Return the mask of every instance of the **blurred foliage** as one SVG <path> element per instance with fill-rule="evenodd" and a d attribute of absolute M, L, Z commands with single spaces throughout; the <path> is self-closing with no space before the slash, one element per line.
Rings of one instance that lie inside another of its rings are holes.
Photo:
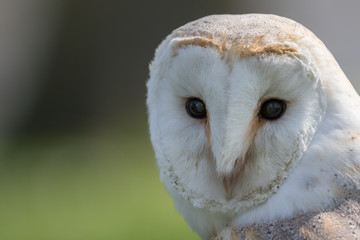
<path fill-rule="evenodd" d="M 124 0 L 120 1 L 109 0 L 105 1 L 90 0 L 86 1 L 79 0 L 75 1 L 65 0 L 63 4 L 63 14 L 59 24 L 58 32 L 42 74 L 42 86 L 36 102 L 27 122 L 24 127 L 25 131 L 53 131 L 57 129 L 90 128 L 100 125 L 116 125 L 137 113 L 143 110 L 146 92 L 145 85 L 148 75 L 148 66 L 152 59 L 157 45 L 174 29 L 189 21 L 219 11 L 228 13 L 231 9 L 231 1 L 219 4 L 217 0 L 200 0 L 196 1 L 186 0 L 179 2 L 165 0 L 145 1 L 141 2 Z M 126 108 L 126 112 L 120 111 Z"/>
<path fill-rule="evenodd" d="M 176 212 L 170 197 L 166 192 L 159 179 L 158 171 L 149 139 L 144 121 L 127 126 L 127 130 L 120 130 L 116 132 L 74 136 L 68 135 L 60 137 L 34 136 L 7 148 L 3 155 L 0 170 L 0 239 L 14 240 L 41 239 L 63 240 L 120 239 L 199 239 L 187 226 L 180 214 Z"/>

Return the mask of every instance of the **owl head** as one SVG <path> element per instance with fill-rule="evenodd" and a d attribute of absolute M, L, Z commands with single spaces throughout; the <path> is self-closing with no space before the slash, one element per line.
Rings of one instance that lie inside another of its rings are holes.
<path fill-rule="evenodd" d="M 332 56 L 320 40 L 315 37 L 311 32 L 299 24 L 288 19 L 272 15 L 249 14 L 251 15 L 219 15 L 209 16 L 189 23 L 173 31 L 159 46 L 150 67 L 150 78 L 147 84 L 148 90 L 147 101 L 151 138 L 160 171 L 161 179 L 173 198 L 177 207 L 194 229 L 198 228 L 196 215 L 209 217 L 214 216 L 218 219 L 228 218 L 244 213 L 265 202 L 280 189 L 290 174 L 298 165 L 326 115 L 329 100 L 327 96 L 334 89 L 341 91 L 348 82 L 338 86 L 336 76 L 342 78 L 343 74 Z"/>

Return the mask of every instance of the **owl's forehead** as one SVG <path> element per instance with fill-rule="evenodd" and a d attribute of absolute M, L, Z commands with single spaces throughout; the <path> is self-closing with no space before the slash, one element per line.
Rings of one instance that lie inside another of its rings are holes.
<path fill-rule="evenodd" d="M 311 33 L 301 25 L 291 20 L 271 15 L 248 14 L 250 15 L 215 15 L 206 17 L 187 24 L 177 29 L 169 36 L 170 40 L 177 40 L 172 46 L 173 55 L 177 55 L 177 51 L 182 48 L 189 46 L 211 47 L 217 50 L 220 54 L 225 56 L 229 54 L 241 57 L 245 57 L 265 53 L 269 53 L 295 55 L 299 50 L 298 42 L 306 36 L 312 38 Z"/>
<path fill-rule="evenodd" d="M 256 36 L 249 38 L 241 38 L 230 42 L 222 41 L 218 42 L 215 40 L 197 36 L 195 37 L 186 37 L 182 39 L 177 39 L 172 45 L 172 56 L 176 56 L 179 50 L 191 46 L 196 46 L 206 48 L 211 48 L 216 50 L 220 55 L 223 59 L 227 60 L 227 58 L 237 57 L 241 59 L 262 54 L 271 53 L 279 55 L 290 55 L 297 56 L 299 53 L 299 49 L 297 45 L 291 42 L 286 41 L 282 41 L 267 43 L 264 41 L 265 35 Z"/>
<path fill-rule="evenodd" d="M 266 36 L 263 43 L 269 43 L 283 41 L 295 41 L 298 39 L 310 34 L 311 32 L 300 24 L 289 19 L 272 15 L 260 14 L 247 14 L 245 15 L 211 15 L 188 23 L 173 31 L 173 33 L 169 36 L 176 37 L 184 37 L 195 36 L 211 39 L 217 42 L 231 43 L 240 39 L 250 41 L 261 36 Z"/>

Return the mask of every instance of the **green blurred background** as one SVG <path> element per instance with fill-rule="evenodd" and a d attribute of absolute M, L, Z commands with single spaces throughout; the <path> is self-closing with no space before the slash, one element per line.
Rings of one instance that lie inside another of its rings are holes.
<path fill-rule="evenodd" d="M 160 182 L 148 134 L 145 100 L 146 93 L 145 84 L 148 77 L 148 67 L 157 46 L 165 36 L 178 26 L 206 15 L 218 13 L 273 13 L 297 20 L 313 31 L 327 45 L 358 90 L 360 86 L 359 53 L 358 40 L 360 36 L 359 1 L 316 0 L 292 1 L 286 0 L 240 1 L 190 0 L 176 1 L 164 0 L 142 1 L 118 0 L 86 0 L 0 0 L 0 169 L 0 239 L 12 240 L 41 239 L 75 240 L 150 239 L 199 239 L 189 228 L 174 208 L 171 199 Z"/>

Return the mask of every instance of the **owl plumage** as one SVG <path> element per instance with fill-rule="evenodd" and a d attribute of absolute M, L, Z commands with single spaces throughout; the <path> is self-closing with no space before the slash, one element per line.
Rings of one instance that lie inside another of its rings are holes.
<path fill-rule="evenodd" d="M 342 236 L 339 227 L 324 227 L 315 218 L 322 218 L 336 226 L 342 221 L 338 216 L 346 215 L 358 229 L 360 223 L 358 203 L 360 147 L 360 116 L 357 111 L 360 107 L 360 98 L 325 45 L 312 33 L 301 25 L 291 20 L 273 15 L 251 14 L 247 15 L 212 15 L 189 23 L 173 31 L 160 45 L 151 64 L 147 100 L 151 138 L 160 171 L 161 179 L 174 200 L 175 205 L 192 229 L 204 239 L 269 239 L 268 231 L 272 239 L 297 238 L 302 239 L 306 237 L 312 239 L 332 233 Z M 352 210 L 350 216 L 341 212 L 348 204 Z M 360 237 L 357 229 L 352 236 Z M 315 227 L 307 229 L 308 224 Z M 280 235 L 284 231 L 289 235 Z"/>

